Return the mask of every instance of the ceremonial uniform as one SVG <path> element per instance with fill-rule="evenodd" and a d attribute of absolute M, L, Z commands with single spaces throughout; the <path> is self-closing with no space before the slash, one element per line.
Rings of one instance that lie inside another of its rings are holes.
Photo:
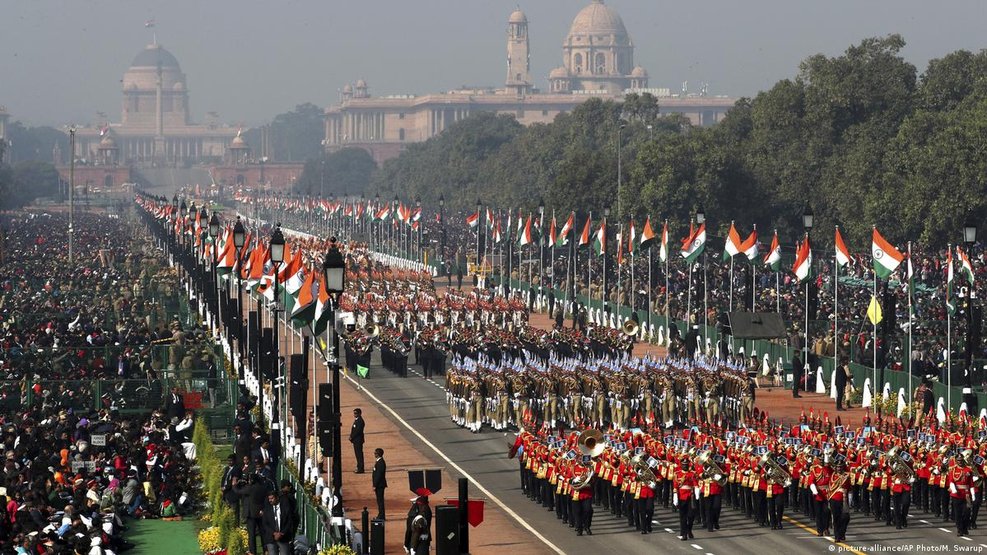
<path fill-rule="evenodd" d="M 698 485 L 696 473 L 692 471 L 690 463 L 686 460 L 681 464 L 675 475 L 675 484 L 676 494 L 674 499 L 679 512 L 680 532 L 680 538 L 683 542 L 693 537 L 692 528 L 695 516 L 695 497 L 697 493 L 696 489 Z"/>
<path fill-rule="evenodd" d="M 968 527 L 972 498 L 975 494 L 972 488 L 973 484 L 972 473 L 968 467 L 957 464 L 947 474 L 948 483 L 947 487 L 951 501 L 951 506 L 959 536 L 968 536 Z"/>
<path fill-rule="evenodd" d="M 816 465 L 811 468 L 807 481 L 808 488 L 812 494 L 815 507 L 816 525 L 816 531 L 818 536 L 823 536 L 829 527 L 828 494 L 833 471 L 827 466 Z"/>

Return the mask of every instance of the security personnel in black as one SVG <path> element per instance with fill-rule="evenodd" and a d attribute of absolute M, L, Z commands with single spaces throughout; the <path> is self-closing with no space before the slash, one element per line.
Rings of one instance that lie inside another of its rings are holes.
<path fill-rule="evenodd" d="M 242 466 L 237 463 L 237 458 L 235 454 L 228 455 L 228 465 L 225 469 L 221 483 L 222 495 L 223 499 L 232 509 L 235 515 L 236 521 L 239 525 L 240 519 L 240 495 L 233 489 L 242 477 Z"/>

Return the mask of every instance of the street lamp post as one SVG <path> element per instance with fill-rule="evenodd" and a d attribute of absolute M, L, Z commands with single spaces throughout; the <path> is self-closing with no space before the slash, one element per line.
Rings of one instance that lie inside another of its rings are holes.
<path fill-rule="evenodd" d="M 808 363 L 809 322 L 809 295 L 810 279 L 806 279 L 805 284 L 805 321 L 803 352 L 803 364 Z M 809 241 L 811 230 L 814 224 L 814 214 L 810 206 L 806 204 L 802 217 L 805 234 L 805 239 Z M 838 367 L 833 370 L 838 371 Z"/>
<path fill-rule="evenodd" d="M 973 369 L 972 364 L 973 344 L 975 340 L 973 332 L 973 318 L 974 302 L 976 298 L 974 283 L 968 288 L 966 314 L 966 326 L 965 375 L 963 394 L 964 401 L 966 401 L 968 396 L 972 397 L 972 375 Z M 977 228 L 975 223 L 971 220 L 967 220 L 963 228 L 964 242 L 967 247 L 967 257 L 973 258 L 973 248 L 977 238 Z"/>
<path fill-rule="evenodd" d="M 331 328 L 332 340 L 332 354 L 331 358 L 333 391 L 332 438 L 333 451 L 331 481 L 337 495 L 341 496 L 342 476 L 341 453 L 342 449 L 341 442 L 340 379 L 339 350 L 339 336 L 334 324 Z M 335 312 L 345 287 L 345 259 L 338 247 L 336 238 L 332 236 L 323 264 L 323 278 L 326 290 L 330 298 L 330 305 L 331 309 L 330 322 L 335 322 Z"/>
<path fill-rule="evenodd" d="M 279 342 L 280 331 L 278 317 L 278 297 L 277 293 L 279 268 L 284 259 L 285 242 L 280 223 L 277 223 L 269 241 L 271 261 L 274 267 L 274 300 L 272 312 L 272 326 L 273 356 L 275 367 L 275 380 L 271 387 L 276 396 L 272 404 L 272 416 L 271 431 L 273 436 L 275 430 L 280 429 L 280 412 L 279 408 L 280 402 L 280 387 L 283 387 L 284 380 L 281 374 L 282 367 L 280 363 Z M 259 374 L 262 382 L 263 369 Z M 258 302 L 263 297 L 258 294 Z M 281 385 L 277 385 L 280 380 Z M 262 402 L 258 402 L 263 407 Z"/>
<path fill-rule="evenodd" d="M 621 122 L 618 127 L 617 138 L 617 152 L 618 156 L 617 173 L 618 182 L 617 199 L 617 216 L 618 220 L 623 217 L 621 200 L 622 180 L 622 159 L 621 155 L 622 145 L 622 132 L 625 128 L 625 123 Z"/>
<path fill-rule="evenodd" d="M 242 283 L 242 264 L 243 250 L 246 240 L 246 233 L 242 221 L 238 215 L 233 230 L 233 237 L 234 245 L 237 255 L 237 261 L 235 266 L 235 270 L 237 274 L 237 304 L 236 311 L 239 359 L 237 366 L 239 384 L 243 386 L 244 380 L 244 370 L 243 366 L 244 344 L 245 338 L 243 318 L 242 294 L 243 290 Z"/>

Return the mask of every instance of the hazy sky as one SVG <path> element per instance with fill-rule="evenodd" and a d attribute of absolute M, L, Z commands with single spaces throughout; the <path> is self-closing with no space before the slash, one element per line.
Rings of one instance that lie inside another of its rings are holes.
<path fill-rule="evenodd" d="M 503 85 L 506 69 L 505 20 L 518 4 L 528 15 L 533 76 L 538 87 L 547 89 L 547 72 L 561 64 L 561 45 L 573 18 L 591 0 L 363 0 L 346 2 L 333 0 L 169 0 L 165 1 L 43 0 L 4 0 L 0 12 L 0 105 L 30 125 L 92 122 L 99 110 L 120 121 L 120 78 L 136 54 L 157 34 L 157 40 L 177 57 L 187 78 L 194 117 L 200 122 L 206 111 L 216 110 L 224 121 L 258 125 L 304 101 L 324 106 L 335 101 L 343 84 L 366 78 L 374 95 L 438 92 L 464 85 Z M 679 89 L 686 80 L 695 91 L 703 80 L 709 82 L 709 93 L 748 97 L 797 72 L 798 62 L 815 52 L 836 55 L 863 38 L 900 32 L 908 43 L 904 55 L 921 70 L 929 60 L 958 49 L 981 50 L 987 43 L 987 3 L 982 0 L 747 0 L 664 1 L 656 0 L 607 0 L 621 15 L 636 46 L 634 61 L 649 70 L 651 86 Z M 148 30 L 143 23 L 153 18 L 156 27 Z"/>

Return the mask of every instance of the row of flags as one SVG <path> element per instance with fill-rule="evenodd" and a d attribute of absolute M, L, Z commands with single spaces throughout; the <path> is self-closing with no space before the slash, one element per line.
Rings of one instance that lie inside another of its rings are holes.
<path fill-rule="evenodd" d="M 214 264 L 218 275 L 227 280 L 237 278 L 247 290 L 263 296 L 271 301 L 280 296 L 280 302 L 296 329 L 311 326 L 316 335 L 324 332 L 329 323 L 329 296 L 317 265 L 307 261 L 301 246 L 286 242 L 283 261 L 277 268 L 271 259 L 269 243 L 252 233 L 247 233 L 241 253 L 237 253 L 234 243 L 232 226 L 227 223 L 216 238 L 209 237 L 204 231 L 209 224 L 197 215 L 193 218 L 179 213 L 169 204 L 153 207 L 151 201 L 147 201 L 149 210 L 162 220 L 170 220 L 177 234 L 195 238 L 195 244 L 201 259 Z"/>

